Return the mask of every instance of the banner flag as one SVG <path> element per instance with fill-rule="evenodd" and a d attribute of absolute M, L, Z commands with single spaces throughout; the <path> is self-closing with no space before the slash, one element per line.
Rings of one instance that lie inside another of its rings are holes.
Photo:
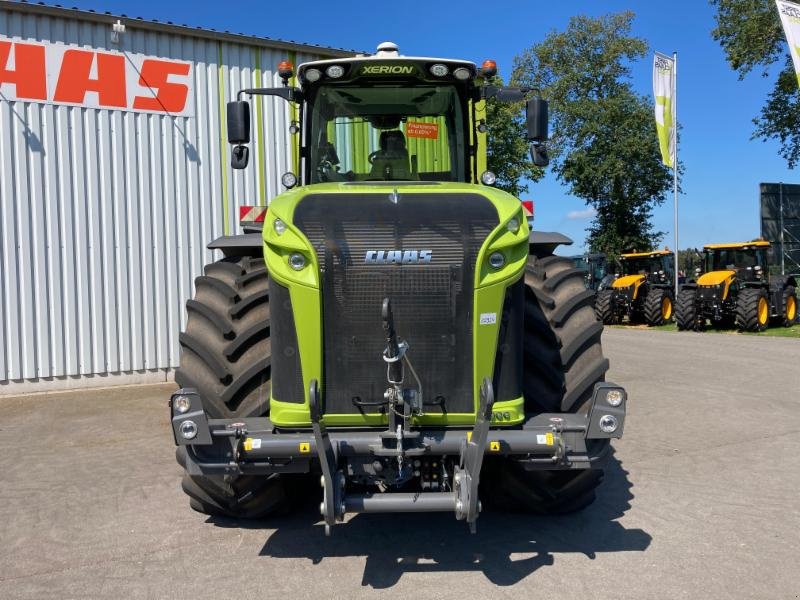
<path fill-rule="evenodd" d="M 779 13 L 788 43 L 798 81 L 800 85 L 800 4 L 780 0 L 776 0 Z"/>
<path fill-rule="evenodd" d="M 653 78 L 653 85 L 655 100 L 655 115 L 659 142 L 663 163 L 673 169 L 675 165 L 676 143 L 675 110 L 675 62 L 673 58 L 656 52 L 654 59 Z"/>

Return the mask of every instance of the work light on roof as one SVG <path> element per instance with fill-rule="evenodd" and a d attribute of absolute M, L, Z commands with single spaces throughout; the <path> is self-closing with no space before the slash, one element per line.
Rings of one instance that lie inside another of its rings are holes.
<path fill-rule="evenodd" d="M 317 69 L 313 68 L 309 68 L 304 72 L 303 76 L 306 81 L 310 83 L 313 83 L 317 81 L 321 78 L 321 72 Z"/>
<path fill-rule="evenodd" d="M 462 67 L 458 67 L 460 68 L 455 69 L 453 73 L 454 77 L 459 80 L 464 81 L 469 79 L 471 75 L 469 69 Z"/>
<path fill-rule="evenodd" d="M 432 74 L 437 77 L 444 77 L 449 73 L 449 69 L 446 65 L 439 63 L 431 65 L 430 69 L 429 69 Z"/>
<path fill-rule="evenodd" d="M 331 65 L 325 71 L 327 76 L 333 78 L 341 78 L 344 74 L 344 67 L 340 65 Z"/>

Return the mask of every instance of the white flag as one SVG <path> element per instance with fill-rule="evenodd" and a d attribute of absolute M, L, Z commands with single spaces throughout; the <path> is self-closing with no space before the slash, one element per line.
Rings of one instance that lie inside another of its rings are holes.
<path fill-rule="evenodd" d="M 653 78 L 653 85 L 655 100 L 655 115 L 660 148 L 663 162 L 667 166 L 674 169 L 676 145 L 675 108 L 675 62 L 673 58 L 656 52 L 654 59 Z"/>
<path fill-rule="evenodd" d="M 789 46 L 796 73 L 800 85 L 800 5 L 792 2 L 788 2 L 781 0 L 777 0 L 776 2 L 785 33 Z"/>

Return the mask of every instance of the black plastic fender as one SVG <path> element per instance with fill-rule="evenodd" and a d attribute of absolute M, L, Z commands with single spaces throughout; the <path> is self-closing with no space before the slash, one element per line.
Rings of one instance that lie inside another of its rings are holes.
<path fill-rule="evenodd" d="M 573 240 L 562 234 L 555 232 L 532 231 L 529 236 L 529 253 L 538 256 L 553 253 L 556 247 L 560 245 L 573 245 Z"/>
<path fill-rule="evenodd" d="M 262 234 L 260 233 L 249 233 L 237 235 L 223 236 L 209 243 L 207 247 L 211 249 L 221 250 L 225 257 L 238 256 L 258 256 L 263 254 L 263 245 Z"/>

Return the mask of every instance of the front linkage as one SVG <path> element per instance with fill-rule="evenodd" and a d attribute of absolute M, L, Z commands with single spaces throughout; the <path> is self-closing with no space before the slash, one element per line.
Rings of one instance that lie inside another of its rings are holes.
<path fill-rule="evenodd" d="M 533 416 L 519 428 L 490 428 L 490 421 L 494 394 L 491 382 L 486 378 L 481 387 L 479 413 L 472 430 L 450 428 L 446 429 L 412 428 L 410 419 L 403 419 L 401 436 L 391 424 L 387 430 L 330 430 L 325 427 L 317 382 L 313 381 L 310 388 L 311 430 L 287 432 L 277 430 L 266 416 L 238 421 L 231 419 L 209 419 L 200 396 L 194 389 L 180 389 L 172 395 L 170 403 L 172 425 L 176 444 L 186 446 L 188 459 L 186 467 L 189 475 L 262 475 L 312 472 L 315 458 L 322 472 L 323 501 L 320 507 L 328 535 L 332 526 L 347 513 L 420 512 L 454 512 L 457 519 L 466 521 L 473 532 L 481 506 L 478 489 L 483 458 L 487 453 L 516 460 L 527 470 L 584 469 L 601 466 L 609 450 L 595 456 L 586 441 L 622 437 L 626 411 L 626 394 L 620 387 L 608 382 L 596 383 L 588 413 L 544 413 Z M 433 461 L 441 467 L 437 486 L 413 492 L 349 492 L 348 488 L 360 483 L 364 470 L 379 471 L 386 468 L 387 460 L 412 468 L 417 477 L 420 461 Z M 450 474 L 445 467 L 446 460 L 454 460 Z"/>

